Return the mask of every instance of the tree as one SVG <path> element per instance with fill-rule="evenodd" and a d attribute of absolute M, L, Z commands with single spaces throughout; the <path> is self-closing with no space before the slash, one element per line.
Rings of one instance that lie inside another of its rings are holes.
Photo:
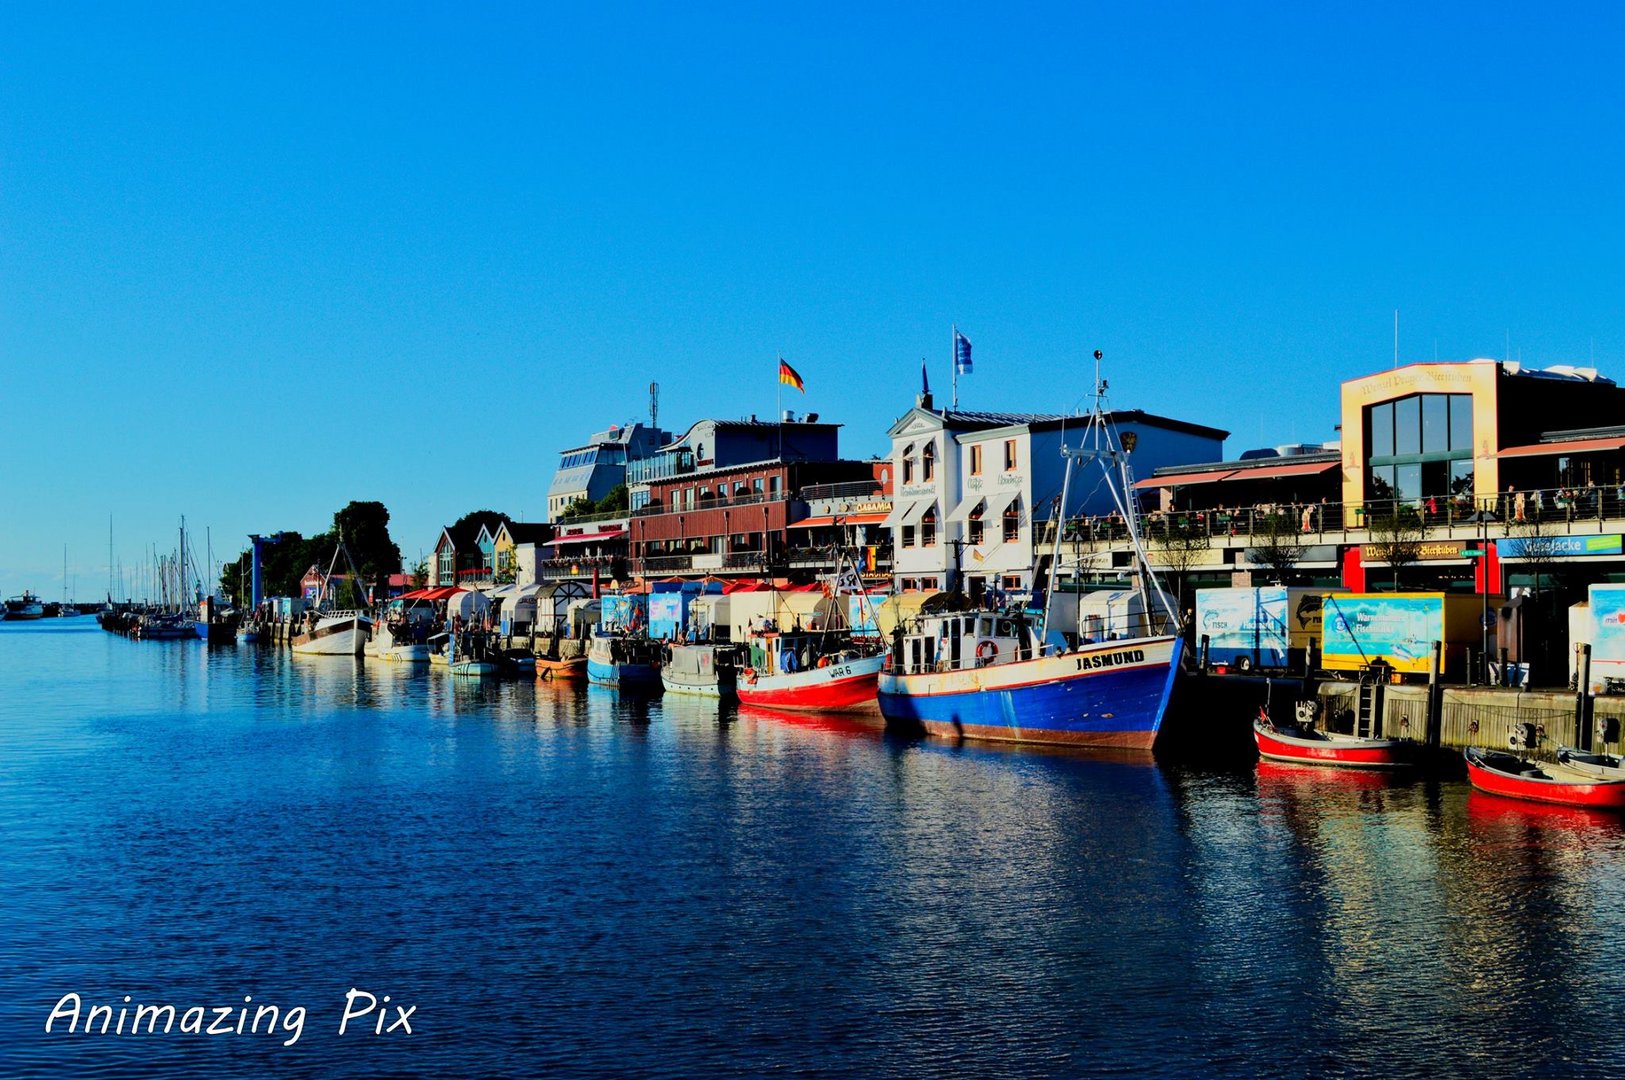
<path fill-rule="evenodd" d="M 473 525 L 476 529 L 481 525 L 485 526 L 488 531 L 494 535 L 502 524 L 511 524 L 512 519 L 504 513 L 485 509 L 468 512 L 454 522 L 451 528 L 454 532 L 468 525 Z"/>
<path fill-rule="evenodd" d="M 1421 520 L 1414 510 L 1397 502 L 1389 502 L 1373 512 L 1367 519 L 1371 559 L 1387 562 L 1392 569 L 1394 589 L 1398 592 L 1401 568 L 1420 559 L 1423 531 Z"/>
<path fill-rule="evenodd" d="M 427 586 L 429 579 L 429 563 L 426 558 L 418 562 L 412 572 L 411 584 L 414 589 L 422 589 Z"/>
<path fill-rule="evenodd" d="M 629 510 L 629 491 L 626 484 L 622 483 L 614 486 L 596 505 L 597 512 L 608 513 Z"/>
<path fill-rule="evenodd" d="M 1247 551 L 1248 562 L 1268 569 L 1278 584 L 1288 584 L 1305 553 L 1299 524 L 1288 513 L 1274 512 L 1255 522 L 1252 534 L 1252 542 Z"/>
<path fill-rule="evenodd" d="M 597 513 L 597 504 L 585 497 L 578 497 L 570 502 L 561 513 L 561 521 L 566 521 L 591 515 Z"/>
<path fill-rule="evenodd" d="M 399 546 L 391 539 L 388 527 L 390 515 L 382 503 L 374 501 L 353 501 L 334 515 L 331 533 L 342 538 L 363 581 L 381 583 L 390 575 L 400 572 L 402 564 Z"/>
<path fill-rule="evenodd" d="M 1184 604 L 1183 590 L 1186 576 L 1190 570 L 1206 561 L 1211 549 L 1211 542 L 1205 528 L 1196 525 L 1189 515 L 1181 514 L 1167 518 L 1165 527 L 1153 541 L 1153 548 L 1157 553 L 1157 561 L 1173 575 L 1176 593 L 1182 611 Z"/>

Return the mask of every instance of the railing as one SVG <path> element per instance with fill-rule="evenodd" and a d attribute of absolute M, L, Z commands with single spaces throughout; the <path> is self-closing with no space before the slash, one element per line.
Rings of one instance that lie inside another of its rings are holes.
<path fill-rule="evenodd" d="M 1396 500 L 1368 500 L 1362 503 L 1282 503 L 1146 512 L 1141 523 L 1146 539 L 1155 542 L 1181 536 L 1221 539 L 1281 534 L 1286 530 L 1304 537 L 1343 539 L 1349 531 L 1366 533 L 1397 527 L 1424 535 L 1481 527 L 1497 532 L 1545 526 L 1551 533 L 1601 532 L 1604 522 L 1625 520 L 1625 485 L 1514 490 L 1490 498 L 1436 497 Z M 1062 543 L 1089 543 L 1127 540 L 1126 524 L 1115 514 L 1067 519 Z M 1040 546 L 1054 543 L 1054 521 L 1038 523 L 1034 542 Z"/>
<path fill-rule="evenodd" d="M 802 488 L 798 495 L 798 500 L 809 502 L 817 500 L 847 500 L 870 501 L 882 498 L 882 487 L 877 483 L 871 480 L 828 484 L 812 485 Z"/>
<path fill-rule="evenodd" d="M 560 526 L 578 524 L 586 524 L 627 518 L 631 515 L 632 511 L 625 509 L 619 510 L 601 511 L 588 514 L 561 516 L 555 524 Z"/>
<path fill-rule="evenodd" d="M 691 513 L 785 501 L 784 494 L 765 494 L 752 492 L 733 497 L 722 498 L 712 497 L 697 500 L 694 505 L 669 506 L 664 503 L 651 503 L 632 512 L 634 516 L 642 517 L 668 514 Z"/>

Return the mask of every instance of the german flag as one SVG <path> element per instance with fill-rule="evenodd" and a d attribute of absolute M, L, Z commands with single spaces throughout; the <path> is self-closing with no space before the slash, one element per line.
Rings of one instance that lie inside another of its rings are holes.
<path fill-rule="evenodd" d="M 781 383 L 789 385 L 804 393 L 804 382 L 801 376 L 786 362 L 780 357 L 779 362 L 779 371 L 778 376 Z"/>

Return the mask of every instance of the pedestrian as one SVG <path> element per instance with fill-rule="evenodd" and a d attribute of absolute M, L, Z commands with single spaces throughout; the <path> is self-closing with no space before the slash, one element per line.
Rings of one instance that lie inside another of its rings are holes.
<path fill-rule="evenodd" d="M 1517 492 L 1514 501 L 1514 520 L 1522 524 L 1526 519 L 1526 498 L 1524 492 Z M 1509 485 L 1509 493 L 1514 489 Z"/>

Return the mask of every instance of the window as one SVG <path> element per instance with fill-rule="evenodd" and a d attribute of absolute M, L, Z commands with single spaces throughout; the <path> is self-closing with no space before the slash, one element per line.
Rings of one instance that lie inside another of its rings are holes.
<path fill-rule="evenodd" d="M 983 543 L 985 538 L 985 524 L 983 518 L 983 514 L 985 507 L 985 501 L 981 501 L 973 510 L 968 517 L 967 532 L 967 542 L 972 545 L 979 545 Z"/>
<path fill-rule="evenodd" d="M 917 580 L 910 578 L 904 578 L 899 582 L 901 591 L 913 591 L 917 589 Z"/>
<path fill-rule="evenodd" d="M 1002 580 L 1002 588 L 1007 591 L 1013 591 L 1022 589 L 1022 582 L 1020 576 L 1016 575 L 1005 575 Z M 1005 636 L 1014 636 L 1015 632 L 1013 626 L 1005 630 L 1001 620 L 1001 633 Z"/>
<path fill-rule="evenodd" d="M 752 479 L 752 492 L 758 496 L 762 494 L 764 489 L 764 481 L 762 477 L 757 477 Z"/>
<path fill-rule="evenodd" d="M 1367 452 L 1367 481 L 1365 498 L 1369 501 L 1399 500 L 1417 502 L 1431 497 L 1470 496 L 1473 479 L 1472 395 L 1468 394 L 1414 394 L 1367 408 L 1365 418 Z"/>
<path fill-rule="evenodd" d="M 922 451 L 922 478 L 924 482 L 931 482 L 934 477 L 935 451 L 934 444 L 926 444 Z"/>
<path fill-rule="evenodd" d="M 979 444 L 973 444 L 969 449 L 969 471 L 972 476 L 979 476 L 982 472 L 982 446 Z"/>
<path fill-rule="evenodd" d="M 901 543 L 903 548 L 911 548 L 915 546 L 915 527 L 912 525 L 904 525 L 901 529 Z"/>
<path fill-rule="evenodd" d="M 1005 510 L 1003 516 L 1003 540 L 1007 542 L 1013 542 L 1019 539 L 1020 519 L 1020 501 L 1017 497 Z"/>
<path fill-rule="evenodd" d="M 780 493 L 781 477 L 775 474 L 769 477 L 769 494 L 772 499 L 777 499 Z"/>
<path fill-rule="evenodd" d="M 936 508 L 933 506 L 927 510 L 922 518 L 920 527 L 921 543 L 922 547 L 935 547 L 937 540 L 937 519 Z"/>
<path fill-rule="evenodd" d="M 902 480 L 904 484 L 912 483 L 913 479 L 913 461 L 911 457 L 904 457 L 902 464 Z"/>
<path fill-rule="evenodd" d="M 1010 471 L 1016 468 L 1016 440 L 1012 439 L 1004 441 L 1004 471 Z"/>

